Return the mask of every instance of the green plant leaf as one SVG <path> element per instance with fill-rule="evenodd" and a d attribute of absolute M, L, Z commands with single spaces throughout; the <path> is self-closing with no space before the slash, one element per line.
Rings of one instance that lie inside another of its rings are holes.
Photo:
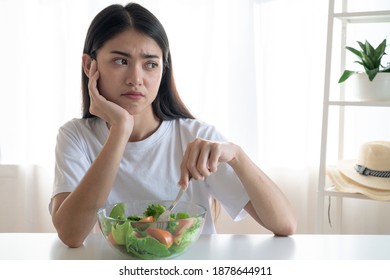
<path fill-rule="evenodd" d="M 367 70 L 366 72 L 370 81 L 372 81 L 375 77 L 379 71 L 379 69 L 374 69 L 370 70 Z"/>
<path fill-rule="evenodd" d="M 363 53 L 362 56 L 362 61 L 365 67 L 369 69 L 372 69 L 379 68 L 379 64 L 377 67 L 373 61 L 371 57 Z"/>
<path fill-rule="evenodd" d="M 359 57 L 362 58 L 363 53 L 361 51 L 354 49 L 356 48 L 348 47 L 347 45 L 346 49 L 350 51 Z"/>
<path fill-rule="evenodd" d="M 363 66 L 364 67 L 365 66 L 363 62 L 361 61 L 354 61 L 354 63 L 357 63 Z"/>
<path fill-rule="evenodd" d="M 386 73 L 390 73 L 390 68 L 387 68 L 385 69 L 378 72 Z"/>
<path fill-rule="evenodd" d="M 355 71 L 345 70 L 339 80 L 338 83 L 342 83 L 346 80 L 351 76 L 356 73 L 358 72 Z"/>
<path fill-rule="evenodd" d="M 375 50 L 371 44 L 366 40 L 365 42 L 366 52 L 365 52 L 368 57 L 372 58 L 372 60 L 376 60 L 374 59 L 375 57 Z"/>
<path fill-rule="evenodd" d="M 368 52 L 366 50 L 366 45 L 359 41 L 357 41 L 357 42 L 364 53 Z"/>
<path fill-rule="evenodd" d="M 379 43 L 379 46 L 375 49 L 374 54 L 374 60 L 378 61 L 379 65 L 380 63 L 380 59 L 381 61 L 382 56 L 386 54 L 385 52 L 386 46 L 386 39 L 384 39 L 380 45 Z"/>

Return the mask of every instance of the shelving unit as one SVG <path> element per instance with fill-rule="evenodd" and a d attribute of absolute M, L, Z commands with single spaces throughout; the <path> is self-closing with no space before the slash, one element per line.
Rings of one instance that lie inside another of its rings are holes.
<path fill-rule="evenodd" d="M 389 16 L 390 10 L 386 11 L 378 11 L 366 12 L 338 13 L 334 13 L 334 18 L 346 21 L 348 23 L 365 23 L 386 22 L 390 22 Z"/>
<path fill-rule="evenodd" d="M 345 98 L 346 94 L 344 85 L 339 85 L 338 92 L 339 100 L 334 100 L 331 98 L 332 86 L 332 72 L 335 68 L 332 64 L 334 49 L 334 29 L 335 21 L 341 22 L 340 57 L 340 66 L 338 70 L 344 70 L 346 65 L 346 51 L 347 25 L 357 23 L 361 24 L 370 23 L 370 24 L 390 22 L 390 10 L 353 12 L 347 12 L 348 0 L 343 0 L 341 12 L 335 12 L 335 0 L 329 0 L 327 43 L 325 73 L 322 128 L 320 162 L 319 173 L 317 210 L 317 232 L 323 233 L 325 210 L 325 200 L 334 197 L 337 203 L 336 204 L 338 223 L 336 227 L 340 228 L 342 217 L 342 204 L 344 198 L 365 199 L 370 199 L 362 194 L 356 194 L 340 192 L 334 187 L 326 185 L 326 168 L 328 164 L 327 157 L 328 140 L 329 112 L 330 107 L 336 107 L 338 110 L 338 149 L 337 154 L 339 160 L 344 159 L 344 145 L 345 139 L 344 135 L 345 119 L 344 121 L 346 107 L 354 107 L 358 108 L 365 107 L 390 107 L 390 101 L 377 102 L 359 101 L 349 100 Z"/>
<path fill-rule="evenodd" d="M 330 106 L 334 105 L 335 106 L 362 106 L 381 107 L 388 107 L 390 106 L 390 102 L 386 102 L 380 101 L 376 102 L 372 101 L 368 102 L 370 101 L 329 101 L 328 104 Z"/>

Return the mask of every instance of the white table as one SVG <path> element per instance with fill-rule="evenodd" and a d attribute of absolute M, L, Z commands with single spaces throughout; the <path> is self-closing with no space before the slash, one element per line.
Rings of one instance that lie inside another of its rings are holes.
<path fill-rule="evenodd" d="M 287 260 L 291 259 L 304 260 L 337 260 L 341 259 L 352 260 L 390 260 L 390 235 L 295 235 L 288 237 L 275 237 L 271 235 L 239 235 L 217 234 L 215 235 L 202 235 L 189 251 L 182 255 L 177 259 L 190 260 L 229 260 L 256 260 Z M 111 248 L 104 239 L 101 233 L 94 233 L 89 236 L 81 248 L 69 248 L 60 241 L 55 233 L 0 233 L 0 260 L 93 260 L 97 259 L 110 260 L 125 259 L 125 257 Z"/>

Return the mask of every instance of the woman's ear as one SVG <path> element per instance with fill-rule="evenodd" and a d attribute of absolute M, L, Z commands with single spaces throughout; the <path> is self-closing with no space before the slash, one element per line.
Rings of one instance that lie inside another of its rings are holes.
<path fill-rule="evenodd" d="M 82 64 L 83 70 L 86 76 L 89 78 L 89 74 L 92 61 L 93 60 L 91 56 L 87 54 L 83 54 L 82 57 Z"/>

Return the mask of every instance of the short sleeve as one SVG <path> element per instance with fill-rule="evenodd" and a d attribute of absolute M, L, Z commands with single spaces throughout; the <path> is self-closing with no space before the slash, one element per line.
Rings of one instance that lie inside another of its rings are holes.
<path fill-rule="evenodd" d="M 88 156 L 85 142 L 78 132 L 75 124 L 69 122 L 59 129 L 55 151 L 55 173 L 52 197 L 63 192 L 70 192 L 74 190 L 91 165 L 91 160 Z"/>
<path fill-rule="evenodd" d="M 228 164 L 224 163 L 218 167 L 218 171 L 207 178 L 207 183 L 210 187 L 210 194 L 221 203 L 226 211 L 233 220 L 240 220 L 244 218 L 247 214 L 244 209 L 245 205 L 249 202 L 249 197 L 241 182 L 236 174 L 233 170 Z"/>

